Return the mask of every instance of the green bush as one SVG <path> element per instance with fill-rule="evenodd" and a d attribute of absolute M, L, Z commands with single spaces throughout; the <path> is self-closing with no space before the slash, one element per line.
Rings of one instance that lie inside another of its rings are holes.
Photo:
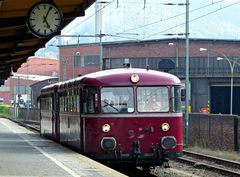
<path fill-rule="evenodd" d="M 0 115 L 4 116 L 9 115 L 10 107 L 9 105 L 0 105 Z"/>

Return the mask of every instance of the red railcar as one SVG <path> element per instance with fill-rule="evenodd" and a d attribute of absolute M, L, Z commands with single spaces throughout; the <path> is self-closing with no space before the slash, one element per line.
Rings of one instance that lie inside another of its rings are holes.
<path fill-rule="evenodd" d="M 145 69 L 122 68 L 103 71 L 90 74 L 57 84 L 43 88 L 41 92 L 41 134 L 49 136 L 49 132 L 51 132 L 51 138 L 78 150 L 94 159 L 107 162 L 116 163 L 128 163 L 143 166 L 160 165 L 167 161 L 167 159 L 181 156 L 183 147 L 182 134 L 182 122 L 180 86 L 180 80 L 171 74 Z M 46 104 L 50 106 L 49 110 L 43 109 L 47 99 L 52 101 Z"/>

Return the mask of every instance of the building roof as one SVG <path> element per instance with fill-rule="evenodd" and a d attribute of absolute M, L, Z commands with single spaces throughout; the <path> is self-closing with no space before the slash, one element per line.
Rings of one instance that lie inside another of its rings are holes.
<path fill-rule="evenodd" d="M 162 38 L 164 39 L 160 39 L 142 40 L 134 40 L 118 41 L 106 42 L 102 42 L 103 45 L 112 45 L 127 44 L 131 44 L 138 43 L 136 44 L 143 43 L 154 43 L 161 42 L 178 41 L 185 41 L 185 38 Z M 233 42 L 240 43 L 240 40 L 230 39 L 220 39 L 202 38 L 190 38 L 189 41 L 192 42 L 196 41 L 197 42 L 231 42 L 231 43 Z M 73 47 L 84 46 L 99 45 L 99 42 L 92 42 L 94 43 L 90 43 L 72 44 L 60 45 L 57 47 L 64 48 L 69 48 Z"/>
<path fill-rule="evenodd" d="M 53 37 L 41 38 L 37 37 L 30 32 L 26 24 L 26 17 L 29 9 L 40 0 L 0 0 L 0 85 L 4 83 L 2 82 L 9 77 L 11 72 L 11 67 L 15 73 L 19 67 L 25 62 L 29 56 L 33 56 L 36 51 L 40 48 L 44 46 L 46 42 L 50 40 Z M 63 24 L 61 29 L 71 22 L 75 17 L 84 16 L 87 8 L 97 0 L 55 0 L 54 2 L 58 8 L 62 11 L 63 15 Z"/>
<path fill-rule="evenodd" d="M 57 59 L 44 58 L 34 57 L 30 57 L 27 62 L 22 64 L 20 68 L 14 73 L 18 74 L 33 75 L 51 76 L 56 77 L 58 76 L 58 64 L 59 64 Z"/>

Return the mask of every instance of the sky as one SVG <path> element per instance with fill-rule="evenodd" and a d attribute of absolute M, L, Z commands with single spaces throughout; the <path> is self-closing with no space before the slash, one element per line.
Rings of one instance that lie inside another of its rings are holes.
<path fill-rule="evenodd" d="M 182 33 L 183 35 L 185 32 L 186 11 L 185 0 L 103 0 L 107 3 L 102 3 L 103 22 L 102 29 L 102 33 L 105 34 L 103 41 L 141 40 L 162 39 L 171 37 L 185 37 L 176 34 Z M 240 40 L 240 0 L 189 0 L 189 26 L 190 38 L 230 39 Z M 62 35 L 95 35 L 95 3 L 91 7 L 86 10 L 84 17 L 78 17 L 71 23 L 61 31 Z M 47 48 L 39 50 L 36 54 L 41 56 L 43 53 L 56 56 L 56 47 L 51 47 L 48 45 L 58 45 L 59 40 L 55 37 L 46 44 Z M 61 38 L 62 44 L 76 44 L 78 40 L 77 38 Z M 79 39 L 80 43 L 86 43 L 95 42 L 95 37 L 80 37 Z M 166 5 L 166 3 L 172 3 L 177 5 Z M 172 34 L 171 36 L 167 36 L 166 34 Z"/>

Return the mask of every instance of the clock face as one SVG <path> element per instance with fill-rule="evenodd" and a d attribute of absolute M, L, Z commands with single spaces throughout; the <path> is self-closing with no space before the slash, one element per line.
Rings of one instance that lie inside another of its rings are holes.
<path fill-rule="evenodd" d="M 59 33 L 62 25 L 62 14 L 60 10 L 54 5 L 46 2 L 36 3 L 28 12 L 27 19 L 27 24 L 29 29 L 32 33 L 38 37 L 49 37 L 55 34 Z"/>

